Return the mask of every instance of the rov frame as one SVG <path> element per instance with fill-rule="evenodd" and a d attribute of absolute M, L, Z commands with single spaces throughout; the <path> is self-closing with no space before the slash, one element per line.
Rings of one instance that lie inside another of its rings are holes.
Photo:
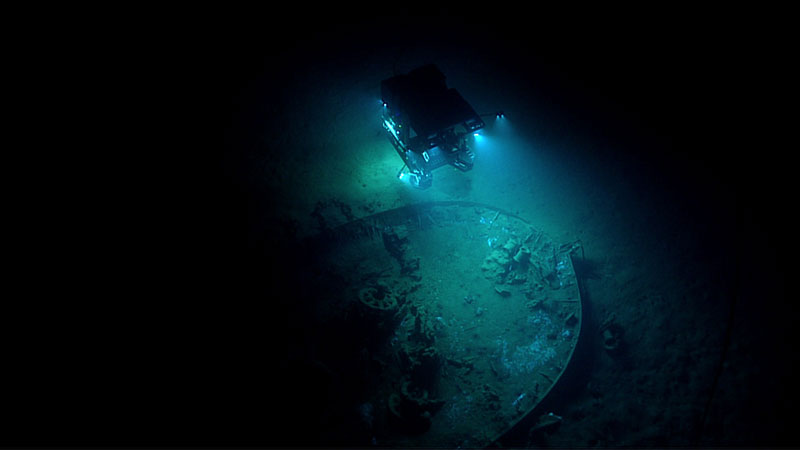
<path fill-rule="evenodd" d="M 471 170 L 474 164 L 474 153 L 469 146 L 475 133 L 486 125 L 480 117 L 455 89 L 446 87 L 445 75 L 433 64 L 414 69 L 407 74 L 395 76 L 381 82 L 381 93 L 383 105 L 383 126 L 391 143 L 405 164 L 397 174 L 401 179 L 407 166 L 409 181 L 414 186 L 425 190 L 432 185 L 432 171 L 447 164 L 465 172 Z"/>

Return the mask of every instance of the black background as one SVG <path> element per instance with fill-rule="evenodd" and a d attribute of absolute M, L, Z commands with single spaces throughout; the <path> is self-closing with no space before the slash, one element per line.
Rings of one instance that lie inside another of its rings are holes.
<path fill-rule="evenodd" d="M 279 445 L 304 442 L 303 416 L 320 388 L 285 366 L 293 328 L 292 287 L 301 261 L 288 251 L 281 224 L 264 223 L 260 211 L 271 208 L 270 191 L 254 191 L 242 177 L 245 154 L 251 150 L 251 123 L 266 118 L 280 126 L 280 110 L 288 103 L 281 84 L 321 59 L 349 63 L 368 50 L 405 42 L 444 42 L 494 56 L 500 70 L 516 73 L 520 79 L 547 80 L 553 97 L 589 130 L 598 130 L 598 138 L 628 144 L 614 147 L 623 157 L 676 175 L 674 189 L 724 190 L 731 202 L 712 206 L 710 214 L 736 225 L 719 238 L 739 246 L 741 292 L 759 292 L 758 297 L 742 296 L 763 322 L 763 358 L 781 373 L 761 384 L 765 396 L 795 397 L 791 374 L 794 305 L 787 287 L 793 261 L 794 169 L 789 160 L 795 142 L 776 138 L 785 120 L 775 116 L 784 93 L 777 87 L 786 55 L 778 51 L 780 29 L 761 15 L 687 9 L 676 11 L 505 11 L 505 5 L 489 5 L 496 10 L 482 16 L 454 17 L 443 7 L 424 17 L 398 13 L 390 6 L 369 18 L 328 6 L 310 11 L 269 11 L 256 14 L 176 14 L 158 26 L 164 35 L 138 43 L 151 54 L 143 60 L 165 75 L 154 87 L 155 110 L 163 103 L 182 130 L 159 147 L 163 157 L 146 173 L 155 183 L 144 191 L 143 223 L 157 226 L 135 227 L 132 254 L 146 258 L 146 269 L 124 257 L 112 270 L 97 263 L 108 297 L 92 292 L 90 303 L 58 308 L 64 316 L 39 324 L 29 341 L 38 351 L 9 355 L 10 367 L 20 367 L 7 408 L 13 417 L 8 440 L 11 444 L 78 445 Z M 637 143 L 655 136 L 663 144 L 642 155 Z M 778 442 L 797 443 L 787 424 Z M 253 104 L 248 98 L 254 91 L 274 104 Z M 266 330 L 260 318 L 266 312 L 274 325 Z"/>

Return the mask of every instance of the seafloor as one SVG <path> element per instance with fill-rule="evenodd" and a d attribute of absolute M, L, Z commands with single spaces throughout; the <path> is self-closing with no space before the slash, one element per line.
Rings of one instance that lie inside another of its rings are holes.
<path fill-rule="evenodd" d="M 303 321 L 293 300 L 292 271 L 313 255 L 292 255 L 292 245 L 319 231 L 319 221 L 312 214 L 320 203 L 330 225 L 346 222 L 344 211 L 356 218 L 412 203 L 445 200 L 477 201 L 515 212 L 558 243 L 580 241 L 586 258 L 577 269 L 583 285 L 587 328 L 566 376 L 541 406 L 564 418 L 558 430 L 533 436 L 524 431 L 505 437 L 504 446 L 745 446 L 795 443 L 788 421 L 796 353 L 787 348 L 792 320 L 786 294 L 778 212 L 765 206 L 776 182 L 765 174 L 766 163 L 743 160 L 722 146 L 719 136 L 728 85 L 719 62 L 727 48 L 711 46 L 694 27 L 682 34 L 669 27 L 639 26 L 616 32 L 597 25 L 588 30 L 489 25 L 475 21 L 444 26 L 439 19 L 416 20 L 395 31 L 399 19 L 385 23 L 379 21 L 335 23 L 305 29 L 285 46 L 272 32 L 252 31 L 224 42 L 231 51 L 220 62 L 231 69 L 222 78 L 230 96 L 224 167 L 227 182 L 221 229 L 234 236 L 224 242 L 248 249 L 231 253 L 232 264 L 246 273 L 241 278 L 261 289 L 230 289 L 231 296 L 259 293 L 278 316 L 265 323 Z M 466 174 L 446 167 L 435 171 L 432 189 L 418 191 L 395 177 L 402 163 L 381 130 L 380 80 L 433 61 L 479 113 L 504 110 L 503 123 L 487 118 L 487 135 L 499 137 L 476 152 L 475 168 Z M 306 386 L 281 373 L 276 388 L 294 393 L 275 395 L 269 408 L 284 414 L 265 442 L 324 445 L 315 434 L 325 403 L 325 386 Z M 291 338 L 279 327 L 267 333 L 269 358 L 275 372 L 292 373 Z M 597 328 L 611 314 L 624 331 L 622 352 L 605 352 Z M 285 425 L 306 423 L 306 432 L 289 433 Z"/>

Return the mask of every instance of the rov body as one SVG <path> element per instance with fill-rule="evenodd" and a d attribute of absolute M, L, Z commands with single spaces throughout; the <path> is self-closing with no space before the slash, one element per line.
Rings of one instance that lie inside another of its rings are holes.
<path fill-rule="evenodd" d="M 391 143 L 405 164 L 398 174 L 399 178 L 407 175 L 412 186 L 424 189 L 432 185 L 433 171 L 441 166 L 450 165 L 464 172 L 472 169 L 474 162 L 474 154 L 470 147 L 472 135 L 485 126 L 483 120 L 455 89 L 447 87 L 445 75 L 435 66 L 431 64 L 413 70 L 406 74 L 399 75 L 381 81 L 381 95 L 383 103 L 383 126 Z"/>

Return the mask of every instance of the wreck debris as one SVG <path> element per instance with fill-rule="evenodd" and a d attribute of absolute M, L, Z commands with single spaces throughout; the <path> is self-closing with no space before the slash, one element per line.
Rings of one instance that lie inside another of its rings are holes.
<path fill-rule="evenodd" d="M 386 311 L 395 309 L 397 306 L 397 302 L 395 296 L 391 294 L 386 286 L 379 284 L 375 284 L 375 285 L 363 288 L 359 292 L 358 296 L 361 303 L 373 309 Z"/>
<path fill-rule="evenodd" d="M 535 435 L 541 433 L 551 433 L 556 430 L 561 423 L 563 418 L 551 412 L 546 414 L 541 415 L 536 423 L 529 431 L 529 436 L 533 437 Z"/>
<path fill-rule="evenodd" d="M 511 292 L 508 290 L 500 286 L 495 286 L 494 289 L 496 293 L 505 298 L 511 296 Z"/>
<path fill-rule="evenodd" d="M 612 312 L 603 321 L 599 329 L 602 339 L 603 347 L 608 353 L 613 354 L 617 352 L 620 348 L 621 343 L 624 330 L 620 325 L 616 323 L 616 314 Z"/>
<path fill-rule="evenodd" d="M 344 323 L 363 356 L 357 360 L 365 381 L 354 406 L 372 404 L 370 429 L 384 445 L 407 447 L 487 446 L 529 413 L 546 397 L 568 364 L 581 331 L 581 302 L 567 248 L 553 243 L 545 235 L 510 213 L 492 208 L 447 204 L 404 208 L 359 219 L 341 229 L 345 237 L 328 246 L 330 265 L 315 271 L 334 281 L 321 303 L 336 306 L 338 289 L 347 297 L 353 312 Z M 351 361 L 324 360 L 341 374 Z M 343 341 L 335 355 L 347 355 L 350 341 Z M 332 227 L 329 231 L 321 240 L 327 241 L 340 230 Z M 336 329 L 326 323 L 325 331 Z"/>

